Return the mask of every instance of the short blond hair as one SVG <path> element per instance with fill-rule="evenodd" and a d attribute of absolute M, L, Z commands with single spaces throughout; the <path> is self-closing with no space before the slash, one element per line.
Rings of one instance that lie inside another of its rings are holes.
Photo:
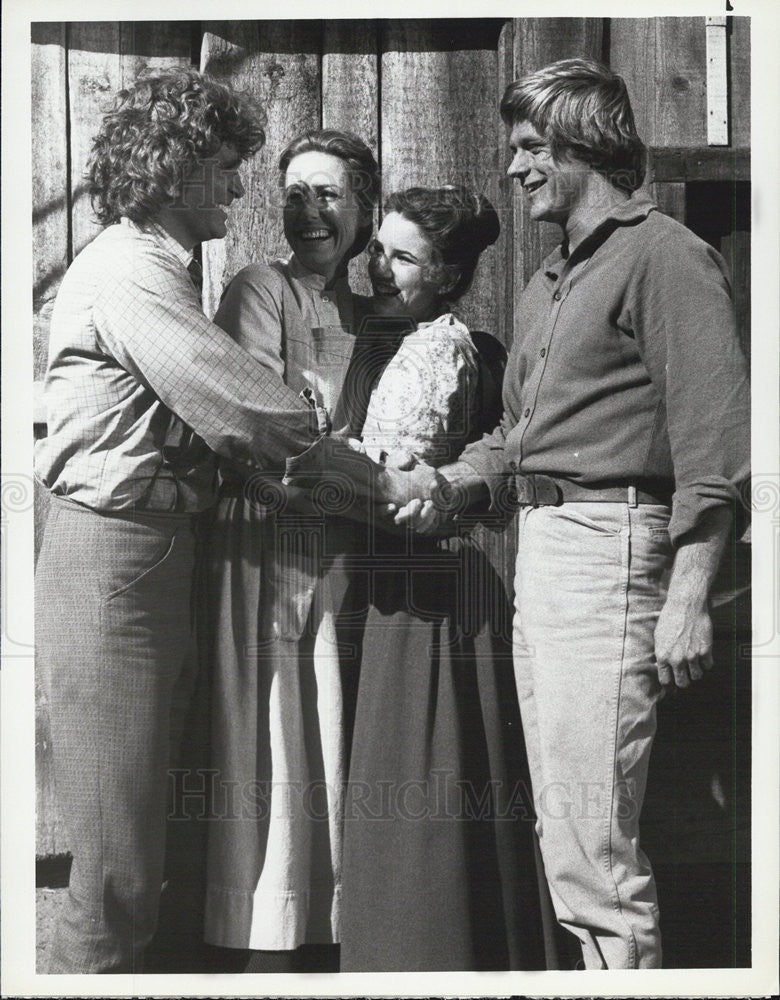
<path fill-rule="evenodd" d="M 646 148 L 637 133 L 632 109 L 624 80 L 604 64 L 591 59 L 577 58 L 560 60 L 515 81 L 507 87 L 500 104 L 501 117 L 510 126 L 526 120 L 548 141 L 553 156 L 560 159 L 566 152 L 606 175 L 614 186 L 631 192 L 641 186 L 645 173 Z"/>

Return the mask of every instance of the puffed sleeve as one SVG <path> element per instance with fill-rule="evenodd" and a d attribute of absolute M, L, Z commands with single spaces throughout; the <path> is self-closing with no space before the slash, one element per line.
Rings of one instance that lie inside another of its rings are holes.
<path fill-rule="evenodd" d="M 456 458 L 467 437 L 474 407 L 478 372 L 474 351 L 465 329 L 453 319 L 444 316 L 440 321 L 407 336 L 383 373 L 371 396 L 363 432 L 363 440 L 368 454 L 376 460 L 385 459 L 392 464 L 398 464 L 410 455 L 433 466 L 439 466 Z"/>

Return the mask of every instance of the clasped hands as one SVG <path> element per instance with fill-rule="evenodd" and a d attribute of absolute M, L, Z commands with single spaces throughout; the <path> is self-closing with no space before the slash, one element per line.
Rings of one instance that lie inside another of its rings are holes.
<path fill-rule="evenodd" d="M 398 449 L 385 453 L 381 478 L 382 491 L 385 497 L 384 501 L 376 504 L 376 511 L 399 527 L 409 526 L 417 533 L 425 535 L 438 533 L 448 516 L 434 505 L 433 496 L 438 483 L 434 468 L 418 458 L 411 450 Z M 351 437 L 347 442 L 353 450 L 363 452 L 363 443 Z"/>

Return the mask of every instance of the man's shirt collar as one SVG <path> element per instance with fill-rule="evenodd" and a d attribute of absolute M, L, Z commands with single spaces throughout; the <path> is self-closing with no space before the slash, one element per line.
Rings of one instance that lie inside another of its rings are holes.
<path fill-rule="evenodd" d="M 640 191 L 635 193 L 628 199 L 610 207 L 593 225 L 589 233 L 575 248 L 576 253 L 599 242 L 599 237 L 606 234 L 617 226 L 634 223 L 647 217 L 652 211 L 657 210 L 657 204 L 645 193 Z M 568 243 L 566 237 L 542 262 L 542 268 L 550 277 L 557 278 L 561 263 L 569 259 Z"/>
<path fill-rule="evenodd" d="M 187 250 L 162 227 L 158 223 L 150 222 L 140 225 L 125 217 L 121 217 L 120 223 L 136 231 L 145 233 L 153 238 L 158 245 L 172 254 L 181 262 L 184 267 L 188 268 L 193 258 L 193 252 Z"/>

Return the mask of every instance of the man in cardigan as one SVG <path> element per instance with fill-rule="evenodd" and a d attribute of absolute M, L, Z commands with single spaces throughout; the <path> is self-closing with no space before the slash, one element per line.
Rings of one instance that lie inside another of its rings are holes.
<path fill-rule="evenodd" d="M 748 476 L 749 408 L 746 367 L 736 338 L 725 265 L 717 253 L 682 226 L 663 215 L 642 191 L 645 151 L 636 130 L 624 82 L 605 66 L 579 58 L 556 63 L 509 85 L 500 104 L 514 156 L 508 172 L 526 193 L 531 219 L 560 224 L 564 241 L 544 262 L 521 296 L 504 386 L 504 417 L 495 432 L 467 448 L 457 463 L 439 470 L 413 470 L 419 496 L 395 518 L 425 530 L 456 504 L 489 488 L 495 505 L 511 477 L 520 506 L 516 577 L 515 666 L 543 858 L 558 920 L 579 938 L 586 968 L 652 968 L 662 964 L 657 903 L 652 870 L 639 845 L 638 826 L 655 726 L 655 707 L 666 685 L 688 686 L 712 666 L 712 630 L 706 599 L 733 521 L 738 484 Z"/>

